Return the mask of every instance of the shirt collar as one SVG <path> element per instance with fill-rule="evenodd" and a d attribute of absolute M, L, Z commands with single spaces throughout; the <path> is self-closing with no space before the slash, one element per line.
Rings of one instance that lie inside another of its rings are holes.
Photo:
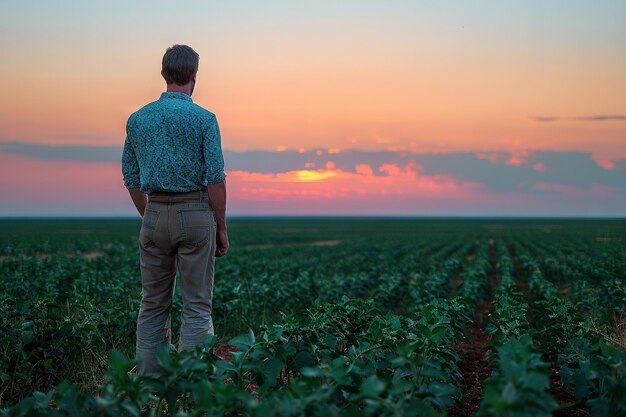
<path fill-rule="evenodd" d="M 192 97 L 187 94 L 182 92 L 162 92 L 160 98 L 161 99 L 169 99 L 169 98 L 186 100 L 188 101 L 192 101 Z"/>

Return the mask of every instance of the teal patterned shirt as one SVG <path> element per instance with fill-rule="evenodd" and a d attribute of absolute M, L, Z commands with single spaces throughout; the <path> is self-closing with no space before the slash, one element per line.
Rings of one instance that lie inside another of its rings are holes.
<path fill-rule="evenodd" d="M 122 158 L 122 171 L 125 187 L 129 189 L 140 187 L 142 193 L 149 194 L 155 191 L 186 192 L 206 189 L 207 185 L 221 182 L 225 180 L 224 164 L 219 127 L 215 115 L 194 103 L 188 94 L 180 92 L 163 92 L 158 100 L 148 104 L 129 116 L 126 127 L 126 136 Z"/>

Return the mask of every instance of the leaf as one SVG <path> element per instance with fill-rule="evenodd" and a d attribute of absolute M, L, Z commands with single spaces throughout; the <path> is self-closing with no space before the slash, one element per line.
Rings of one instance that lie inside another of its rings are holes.
<path fill-rule="evenodd" d="M 219 339 L 218 337 L 214 335 L 210 335 L 204 339 L 203 344 L 204 349 L 206 352 L 210 352 L 218 343 Z"/>
<path fill-rule="evenodd" d="M 111 370 L 114 375 L 124 375 L 128 373 L 132 369 L 136 362 L 135 360 L 130 360 L 121 352 L 117 350 L 111 350 L 109 357 L 108 363 Z"/>
<path fill-rule="evenodd" d="M 25 345 L 31 343 L 33 338 L 33 332 L 30 330 L 26 330 L 28 331 L 23 331 L 20 336 L 21 342 Z"/>
<path fill-rule="evenodd" d="M 246 351 L 250 349 L 255 343 L 255 338 L 254 334 L 251 329 L 247 334 L 239 335 L 229 341 L 229 344 L 235 347 L 240 351 Z"/>
<path fill-rule="evenodd" d="M 285 364 L 277 358 L 271 357 L 264 364 L 262 368 L 262 373 L 264 382 L 272 387 L 276 387 L 278 380 L 278 376 L 280 372 L 285 366 Z"/>
<path fill-rule="evenodd" d="M 439 344 L 446 335 L 447 329 L 446 327 L 439 325 L 438 325 L 431 328 L 431 333 L 429 338 L 432 344 Z"/>
<path fill-rule="evenodd" d="M 171 356 L 167 347 L 163 345 L 158 345 L 156 351 L 157 362 L 163 371 L 168 372 L 173 372 L 173 364 Z"/>
<path fill-rule="evenodd" d="M 323 375 L 321 369 L 316 367 L 304 367 L 300 369 L 300 371 L 301 375 L 308 378 L 315 378 L 320 377 Z"/>
<path fill-rule="evenodd" d="M 369 331 L 371 335 L 373 341 L 379 341 L 383 339 L 383 333 L 381 327 L 381 325 L 379 321 L 375 320 L 370 324 Z"/>
<path fill-rule="evenodd" d="M 43 409 L 47 409 L 56 391 L 52 390 L 47 393 L 42 393 L 44 392 L 37 391 L 33 393 L 33 396 L 36 402 L 37 407 Z"/>
<path fill-rule="evenodd" d="M 435 398 L 435 400 L 439 406 L 443 408 L 451 405 L 454 403 L 453 396 L 458 394 L 459 390 L 453 384 L 449 384 L 434 382 L 428 385 L 428 390 Z"/>
<path fill-rule="evenodd" d="M 193 388 L 193 397 L 195 402 L 196 408 L 200 411 L 207 409 L 211 406 L 211 398 L 213 394 L 212 392 L 211 385 L 207 380 L 202 380 L 195 384 Z"/>
<path fill-rule="evenodd" d="M 333 350 L 336 349 L 338 342 L 338 338 L 335 336 L 331 334 L 326 334 L 326 335 L 323 340 L 323 343 L 331 349 Z"/>
<path fill-rule="evenodd" d="M 314 354 L 311 350 L 301 350 L 296 354 L 294 358 L 294 362 L 296 369 L 300 369 L 304 367 L 314 366 L 316 362 L 316 358 Z"/>
<path fill-rule="evenodd" d="M 124 401 L 121 405 L 122 408 L 129 412 L 131 416 L 135 417 L 139 417 L 141 415 L 140 410 L 137 405 L 126 401 Z"/>
<path fill-rule="evenodd" d="M 216 363 L 216 374 L 219 376 L 223 376 L 221 375 L 232 373 L 236 373 L 237 371 L 237 367 L 232 363 L 228 361 L 224 360 L 218 360 Z"/>
<path fill-rule="evenodd" d="M 511 381 L 508 381 L 504 387 L 502 391 L 502 399 L 505 403 L 510 404 L 514 404 L 517 402 L 518 398 L 518 394 L 516 389 L 514 385 Z"/>
<path fill-rule="evenodd" d="M 372 398 L 376 398 L 384 391 L 386 386 L 385 382 L 381 380 L 375 375 L 372 375 L 366 379 L 361 385 L 361 393 L 363 397 Z"/>
<path fill-rule="evenodd" d="M 401 324 L 400 320 L 398 316 L 393 316 L 391 320 L 391 329 L 396 331 L 400 329 L 401 328 Z"/>

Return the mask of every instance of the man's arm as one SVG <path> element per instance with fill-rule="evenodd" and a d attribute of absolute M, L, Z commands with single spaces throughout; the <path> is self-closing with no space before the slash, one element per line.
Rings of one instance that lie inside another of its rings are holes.
<path fill-rule="evenodd" d="M 217 227 L 216 234 L 216 239 L 217 247 L 215 256 L 219 257 L 223 256 L 227 253 L 229 245 L 227 233 L 226 220 L 225 214 L 226 210 L 226 191 L 225 182 L 224 161 L 221 146 L 221 138 L 219 126 L 214 115 L 205 127 L 204 132 L 204 158 L 207 170 L 206 174 L 208 183 L 207 190 L 214 213 Z"/>
<path fill-rule="evenodd" d="M 138 161 L 131 142 L 127 133 L 123 150 L 122 159 L 122 173 L 125 187 L 127 188 L 131 198 L 141 217 L 143 216 L 147 202 L 147 196 L 140 191 L 140 171 Z"/>
<path fill-rule="evenodd" d="M 220 257 L 226 255 L 229 245 L 227 233 L 226 216 L 226 192 L 225 181 L 207 185 L 207 190 L 210 202 L 214 212 L 217 227 L 216 234 L 216 242 L 217 246 L 215 256 Z"/>
<path fill-rule="evenodd" d="M 136 188 L 128 189 L 131 198 L 137 210 L 141 217 L 143 217 L 147 203 L 147 197 L 144 193 L 140 191 L 140 188 Z"/>

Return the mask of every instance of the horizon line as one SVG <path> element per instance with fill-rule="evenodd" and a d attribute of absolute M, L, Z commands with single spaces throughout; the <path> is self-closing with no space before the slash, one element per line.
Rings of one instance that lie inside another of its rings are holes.
<path fill-rule="evenodd" d="M 626 214 L 622 215 L 239 215 L 227 216 L 227 220 L 282 220 L 330 220 L 334 219 L 345 220 L 373 219 L 378 220 L 435 220 L 439 219 L 444 220 L 448 219 L 463 220 L 487 220 L 491 219 L 498 220 L 525 220 L 530 219 L 539 220 L 543 219 L 552 220 L 565 220 L 569 219 L 576 220 L 626 220 Z M 121 216 L 108 215 L 14 215 L 0 215 L 0 221 L 11 220 L 142 220 L 137 216 L 119 215 Z"/>

